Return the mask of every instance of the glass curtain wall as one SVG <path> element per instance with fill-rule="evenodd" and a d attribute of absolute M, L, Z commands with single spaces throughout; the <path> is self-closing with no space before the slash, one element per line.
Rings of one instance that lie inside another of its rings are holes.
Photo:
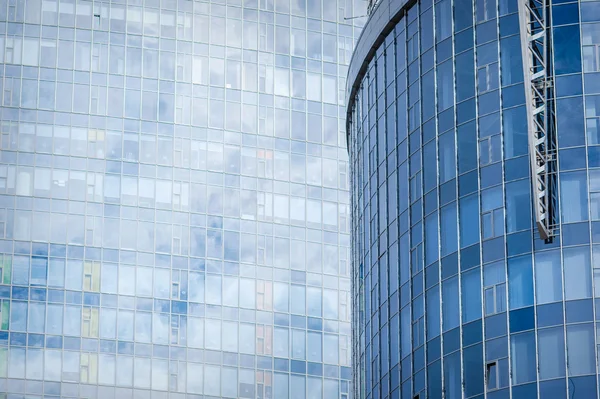
<path fill-rule="evenodd" d="M 365 13 L 365 3 L 357 0 L 120 0 L 0 0 L 0 399 L 81 398 L 350 398 L 350 301 L 348 165 L 344 130 L 345 76 L 353 45 L 364 19 L 344 19 Z"/>
<path fill-rule="evenodd" d="M 352 182 L 353 342 L 356 397 L 367 398 L 504 398 L 594 398 L 598 396 L 597 343 L 600 272 L 600 77 L 600 1 L 561 1 L 550 9 L 558 135 L 559 226 L 553 243 L 541 241 L 533 220 L 521 44 L 516 0 L 424 0 L 404 6 L 396 22 L 369 59 L 354 60 L 365 64 L 349 102 L 349 146 Z M 391 9 L 403 2 L 387 0 L 381 3 Z M 365 29 L 385 29 L 370 21 Z"/>

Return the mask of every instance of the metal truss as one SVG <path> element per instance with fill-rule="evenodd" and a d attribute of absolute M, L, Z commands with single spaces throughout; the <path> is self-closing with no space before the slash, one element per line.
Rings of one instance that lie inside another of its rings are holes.
<path fill-rule="evenodd" d="M 555 208 L 557 203 L 556 174 L 557 151 L 556 138 L 554 89 L 552 71 L 552 58 L 551 33 L 549 20 L 550 12 L 550 0 L 518 0 L 519 22 L 520 27 L 527 115 L 529 154 L 531 164 L 535 214 L 535 218 L 541 239 L 548 241 L 552 239 L 556 227 Z"/>
<path fill-rule="evenodd" d="M 367 15 L 370 15 L 373 10 L 379 1 L 380 0 L 367 0 Z"/>

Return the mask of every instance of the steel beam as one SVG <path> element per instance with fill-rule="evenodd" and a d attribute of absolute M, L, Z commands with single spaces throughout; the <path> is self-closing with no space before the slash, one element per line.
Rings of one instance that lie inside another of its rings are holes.
<path fill-rule="evenodd" d="M 556 155 L 554 97 L 554 92 L 551 62 L 552 58 L 549 17 L 550 15 L 549 0 L 518 0 L 518 6 L 526 101 L 529 154 L 531 164 L 535 217 L 540 236 L 544 240 L 551 240 L 556 226 L 555 216 L 556 194 Z"/>

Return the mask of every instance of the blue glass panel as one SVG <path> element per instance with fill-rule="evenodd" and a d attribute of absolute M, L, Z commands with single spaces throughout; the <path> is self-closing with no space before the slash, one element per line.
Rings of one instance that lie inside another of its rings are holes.
<path fill-rule="evenodd" d="M 569 388 L 572 399 L 582 399 L 592 397 L 596 394 L 597 381 L 595 376 L 584 376 L 586 377 L 569 378 Z"/>
<path fill-rule="evenodd" d="M 569 4 L 565 5 L 556 6 L 552 7 L 552 15 L 553 25 L 556 26 L 570 24 L 579 22 L 579 11 L 578 4 Z"/>
<path fill-rule="evenodd" d="M 556 93 L 557 97 L 571 96 L 576 95 L 582 95 L 582 83 L 580 73 L 575 75 L 568 75 L 560 76 L 556 78 Z"/>
<path fill-rule="evenodd" d="M 479 217 L 478 198 L 475 194 L 459 200 L 460 218 L 460 228 L 461 248 L 471 245 L 479 241 Z"/>
<path fill-rule="evenodd" d="M 536 397 L 537 395 L 537 388 L 536 384 L 525 384 L 527 385 L 514 386 L 512 389 L 512 393 L 513 397 L 520 398 L 529 398 Z"/>
<path fill-rule="evenodd" d="M 532 248 L 531 247 L 531 235 L 530 231 L 526 231 L 522 232 L 508 235 L 506 240 L 508 256 L 520 255 L 527 252 L 531 252 Z"/>
<path fill-rule="evenodd" d="M 534 333 L 532 332 L 511 335 L 511 361 L 513 379 L 516 384 L 519 384 L 535 380 L 536 376 L 536 349 Z M 528 389 L 526 392 L 530 392 Z"/>
<path fill-rule="evenodd" d="M 592 146 L 588 147 L 588 163 L 589 167 L 600 167 L 600 146 Z"/>
<path fill-rule="evenodd" d="M 506 206 L 507 232 L 513 232 L 525 229 L 531 227 L 531 217 L 530 196 L 529 194 L 530 190 L 529 183 L 526 179 L 506 184 Z"/>
<path fill-rule="evenodd" d="M 461 274 L 462 308 L 462 322 L 465 323 L 475 320 L 481 317 L 481 277 L 480 270 L 478 269 L 467 272 Z"/>
<path fill-rule="evenodd" d="M 537 319 L 538 327 L 544 327 L 563 324 L 563 308 L 562 303 L 555 303 L 537 307 Z"/>
<path fill-rule="evenodd" d="M 460 330 L 457 328 L 444 333 L 443 338 L 443 352 L 445 356 L 451 353 L 460 348 Z"/>
<path fill-rule="evenodd" d="M 552 380 L 540 382 L 539 390 L 540 394 L 540 397 L 551 399 L 563 399 L 566 395 L 566 379 L 556 379 Z"/>
<path fill-rule="evenodd" d="M 504 249 L 505 245 L 503 236 L 495 239 L 484 241 L 483 246 L 483 259 L 484 263 L 490 262 L 504 258 Z"/>
<path fill-rule="evenodd" d="M 597 3 L 591 2 L 593 3 L 581 3 L 581 16 L 582 22 L 600 21 L 600 8 Z"/>
<path fill-rule="evenodd" d="M 463 325 L 462 338 L 463 336 L 463 346 L 467 346 L 482 341 L 482 335 L 483 333 L 482 328 L 482 324 L 481 320 L 476 320 L 476 321 Z"/>
<path fill-rule="evenodd" d="M 483 356 L 483 345 L 479 344 L 466 348 L 463 353 L 463 358 L 465 385 L 465 395 L 469 397 L 483 393 L 484 387 L 484 370 L 481 366 L 481 360 Z"/>
<path fill-rule="evenodd" d="M 515 180 L 522 178 L 527 177 L 529 170 L 529 157 L 520 157 L 505 161 L 505 177 L 506 181 L 510 181 Z"/>
<path fill-rule="evenodd" d="M 459 196 L 463 196 L 477 191 L 478 181 L 478 175 L 476 171 L 472 171 L 463 175 L 459 177 Z"/>
<path fill-rule="evenodd" d="M 594 337 L 594 330 L 592 322 L 585 324 L 573 324 L 567 326 L 567 360 L 569 376 L 574 376 L 595 373 L 595 357 L 594 352 L 589 350 L 590 346 L 593 345 Z M 595 386 L 595 378 L 594 383 Z"/>
<path fill-rule="evenodd" d="M 566 301 L 566 319 L 567 323 L 575 323 L 580 322 L 593 321 L 593 303 L 591 299 L 586 300 L 570 301 Z"/>
<path fill-rule="evenodd" d="M 508 399 L 510 396 L 510 390 L 508 389 L 502 389 L 504 390 L 493 391 L 488 393 L 488 398 L 493 399 Z"/>
<path fill-rule="evenodd" d="M 502 99 L 503 103 L 502 106 L 506 108 L 515 106 L 520 105 L 525 103 L 525 92 L 522 84 L 518 84 L 503 88 L 502 93 Z"/>
<path fill-rule="evenodd" d="M 592 229 L 591 227 L 592 235 L 592 242 L 595 243 L 600 243 L 600 222 L 592 222 Z"/>
<path fill-rule="evenodd" d="M 519 36 L 513 36 L 511 37 L 500 39 L 501 53 L 501 62 L 502 74 L 501 76 L 502 86 L 506 86 L 517 83 L 523 82 L 523 76 L 522 59 Z"/>
<path fill-rule="evenodd" d="M 485 338 L 488 339 L 495 338 L 507 334 L 507 326 L 506 313 L 501 313 L 496 315 L 485 318 Z"/>
<path fill-rule="evenodd" d="M 460 353 L 458 352 L 444 358 L 444 383 L 445 391 L 449 397 L 456 398 L 460 397 L 461 393 L 461 380 Z"/>
<path fill-rule="evenodd" d="M 553 33 L 554 43 L 554 53 L 555 73 L 558 75 L 569 73 L 580 72 L 581 68 L 580 43 L 579 28 L 576 24 L 571 26 L 564 26 L 559 28 L 555 28 Z"/>
<path fill-rule="evenodd" d="M 567 224 L 563 225 L 563 246 L 571 246 L 575 245 L 588 244 L 590 239 L 589 234 L 589 225 L 586 221 L 585 223 L 577 223 Z"/>
<path fill-rule="evenodd" d="M 531 329 L 533 329 L 535 325 L 534 308 L 532 307 L 528 307 L 526 308 L 519 309 L 510 312 L 509 318 L 510 324 L 510 332 L 513 333 L 519 332 Z"/>
<path fill-rule="evenodd" d="M 469 269 L 480 265 L 480 246 L 477 244 L 461 250 L 460 255 L 460 264 L 461 262 L 460 268 L 462 272 Z"/>
<path fill-rule="evenodd" d="M 528 151 L 528 138 L 526 126 L 526 112 L 525 107 L 518 107 L 503 111 L 503 119 L 505 158 L 511 158 L 526 154 Z"/>

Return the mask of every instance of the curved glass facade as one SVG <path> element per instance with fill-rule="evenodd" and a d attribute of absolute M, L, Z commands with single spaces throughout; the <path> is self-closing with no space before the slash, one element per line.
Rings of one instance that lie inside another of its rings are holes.
<path fill-rule="evenodd" d="M 361 19 L 344 20 L 348 16 L 365 14 L 363 2 L 346 0 L 114 0 L 0 0 L 0 399 L 79 398 L 160 399 L 173 398 L 350 398 L 350 303 L 348 167 L 344 127 L 344 78 Z"/>
<path fill-rule="evenodd" d="M 348 126 L 352 189 L 352 242 L 354 390 L 357 398 L 597 398 L 597 321 L 600 311 L 600 247 L 600 2 L 562 2 L 551 7 L 554 87 L 556 102 L 558 157 L 558 234 L 550 244 L 541 240 L 534 222 L 519 17 L 516 0 L 425 0 L 413 3 L 385 0 L 378 7 L 388 9 L 404 7 L 371 59 L 354 59 L 352 64 L 366 62 L 350 100 Z M 369 20 L 363 33 L 384 27 L 371 27 Z"/>

